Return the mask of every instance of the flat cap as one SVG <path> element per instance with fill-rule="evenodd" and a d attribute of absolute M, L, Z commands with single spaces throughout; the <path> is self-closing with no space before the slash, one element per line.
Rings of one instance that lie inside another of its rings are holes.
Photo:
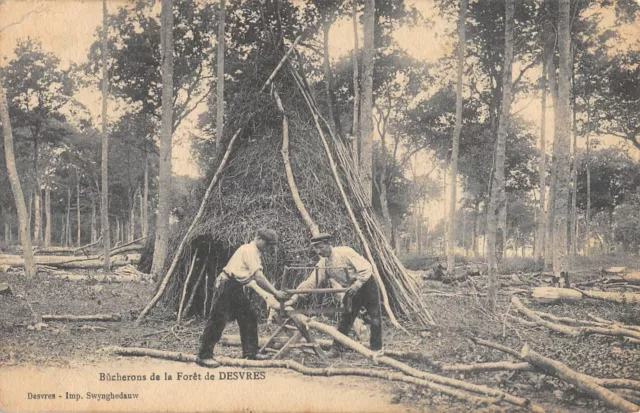
<path fill-rule="evenodd" d="M 324 242 L 328 241 L 332 239 L 332 237 L 330 234 L 326 233 L 321 233 L 311 238 L 311 244 L 315 244 L 317 243 Z"/>
<path fill-rule="evenodd" d="M 259 230 L 258 229 L 257 236 L 261 239 L 270 243 L 274 243 L 274 244 L 278 242 L 278 237 L 277 232 L 271 229 L 263 228 Z"/>

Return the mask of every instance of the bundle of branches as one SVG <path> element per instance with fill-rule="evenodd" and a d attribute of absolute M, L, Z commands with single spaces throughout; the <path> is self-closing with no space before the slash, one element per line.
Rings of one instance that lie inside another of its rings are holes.
<path fill-rule="evenodd" d="M 336 137 L 327 121 L 322 117 L 303 72 L 291 64 L 289 72 L 294 79 L 313 117 L 318 134 L 323 141 L 330 164 L 334 171 L 334 178 L 338 186 L 342 186 L 340 180 L 344 178 L 350 197 L 343 193 L 344 202 L 351 214 L 355 215 L 354 224 L 357 228 L 363 246 L 368 257 L 374 264 L 374 270 L 389 290 L 387 294 L 395 311 L 424 325 L 434 325 L 435 321 L 421 300 L 416 280 L 410 276 L 391 248 L 380 226 L 371 210 L 371 206 L 366 196 L 357 167 L 345 145 L 340 138 Z M 337 155 L 337 165 L 340 169 L 340 176 L 335 171 L 336 166 L 331 151 Z M 328 146 L 325 131 L 330 135 L 332 147 Z M 352 202 L 355 208 L 349 207 Z M 383 290 L 383 300 L 386 298 Z"/>

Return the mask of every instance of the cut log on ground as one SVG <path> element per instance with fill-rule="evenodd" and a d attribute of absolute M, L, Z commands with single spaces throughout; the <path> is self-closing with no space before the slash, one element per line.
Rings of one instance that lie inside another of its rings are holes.
<path fill-rule="evenodd" d="M 352 339 L 342 334 L 335 328 L 317 321 L 309 318 L 301 314 L 289 314 L 294 308 L 288 307 L 284 310 L 298 323 L 304 324 L 306 327 L 330 336 L 336 341 L 380 365 L 385 365 L 403 373 L 416 378 L 430 381 L 470 392 L 481 394 L 485 396 L 501 398 L 507 402 L 522 407 L 526 407 L 533 411 L 540 412 L 545 411 L 541 407 L 534 404 L 528 399 L 514 396 L 497 389 L 466 382 L 435 374 L 422 371 L 389 357 L 385 356 L 383 352 L 376 352 L 369 349 Z M 274 297 L 258 286 L 256 282 L 252 281 L 247 286 L 255 291 L 266 303 L 269 308 L 279 309 L 280 304 Z"/>
<path fill-rule="evenodd" d="M 69 260 L 70 256 L 50 256 L 44 255 L 35 257 L 37 265 L 46 265 L 51 267 L 69 269 L 100 269 L 104 265 L 103 261 L 95 258 L 85 259 L 79 259 Z M 128 254 L 126 255 L 118 255 L 111 260 L 111 267 L 117 267 L 139 262 L 140 254 Z M 24 261 L 22 257 L 17 255 L 0 255 L 0 265 L 8 265 L 12 267 L 24 267 Z"/>
<path fill-rule="evenodd" d="M 293 370 L 305 375 L 330 377 L 335 376 L 361 376 L 403 382 L 425 387 L 474 404 L 478 407 L 497 403 L 502 400 L 500 398 L 480 397 L 470 393 L 426 380 L 388 371 L 359 368 L 311 368 L 290 360 L 251 360 L 217 357 L 210 362 L 202 363 L 211 368 L 224 367 L 257 368 L 276 368 Z M 182 362 L 197 362 L 196 356 L 187 353 L 173 352 L 142 348 L 107 347 L 104 351 L 123 356 L 129 356 L 150 357 Z"/>
<path fill-rule="evenodd" d="M 640 407 L 624 399 L 615 393 L 599 385 L 596 379 L 592 377 L 573 370 L 561 363 L 541 355 L 532 350 L 525 344 L 521 352 L 522 359 L 552 375 L 557 377 L 573 385 L 583 392 L 601 400 L 610 407 L 627 412 L 638 412 Z"/>
<path fill-rule="evenodd" d="M 109 274 L 102 274 L 88 275 L 59 272 L 57 271 L 52 274 L 53 278 L 76 282 L 85 281 L 92 281 L 108 283 L 133 282 L 150 282 L 151 280 L 150 276 L 146 274 L 117 274 L 113 273 Z"/>
<path fill-rule="evenodd" d="M 41 316 L 42 321 L 65 321 L 74 322 L 78 321 L 82 322 L 89 321 L 120 321 L 122 317 L 117 313 L 112 314 L 104 314 L 82 315 L 76 315 L 64 314 L 58 315 L 46 314 Z"/>
<path fill-rule="evenodd" d="M 627 379 L 614 379 L 591 377 L 597 384 L 605 388 L 618 389 L 626 389 L 640 391 L 640 381 Z M 476 344 L 501 351 L 511 355 L 520 360 L 525 361 L 521 353 L 515 350 L 497 343 L 473 337 L 471 340 Z M 532 369 L 534 366 L 529 365 Z"/>
<path fill-rule="evenodd" d="M 577 301 L 581 300 L 583 295 L 579 292 L 573 289 L 564 288 L 546 287 L 535 287 L 532 292 L 532 297 L 537 300 L 544 303 L 553 303 L 561 301 Z"/>
<path fill-rule="evenodd" d="M 481 372 L 502 370 L 517 371 L 528 371 L 532 370 L 532 366 L 527 362 L 516 363 L 505 361 L 499 362 L 492 362 L 472 364 L 457 364 L 443 365 L 441 368 L 442 371 L 469 372 Z"/>
<path fill-rule="evenodd" d="M 606 327 L 594 326 L 572 327 L 551 322 L 543 319 L 540 315 L 524 306 L 520 300 L 515 296 L 511 298 L 513 306 L 531 319 L 552 330 L 570 336 L 577 337 L 592 334 L 596 334 L 623 337 L 628 337 L 636 340 L 640 340 L 640 332 L 634 330 L 624 329 L 614 324 Z"/>
<path fill-rule="evenodd" d="M 640 294 L 636 293 L 609 292 L 591 290 L 578 290 L 585 296 L 589 298 L 602 300 L 624 304 L 640 304 Z"/>
<path fill-rule="evenodd" d="M 9 296 L 14 294 L 13 293 L 12 290 L 9 284 L 7 283 L 0 283 L 0 296 L 5 295 Z"/>
<path fill-rule="evenodd" d="M 640 326 L 636 325 L 628 325 L 616 322 L 616 321 L 607 320 L 596 316 L 592 314 L 588 314 L 588 316 L 597 322 L 601 324 L 608 325 L 614 324 L 622 328 L 640 331 Z"/>

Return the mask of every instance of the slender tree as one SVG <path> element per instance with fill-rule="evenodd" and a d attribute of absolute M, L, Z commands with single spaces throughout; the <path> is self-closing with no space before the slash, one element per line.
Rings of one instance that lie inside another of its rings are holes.
<path fill-rule="evenodd" d="M 172 31 L 173 25 L 173 0 L 162 0 L 161 25 L 163 58 L 162 69 L 162 108 L 161 131 L 159 177 L 159 190 L 158 211 L 156 221 L 156 228 L 154 252 L 151 274 L 154 279 L 158 279 L 164 265 L 168 252 L 171 186 L 172 133 L 173 89 L 173 35 Z"/>
<path fill-rule="evenodd" d="M 19 232 L 21 244 L 23 249 L 25 274 L 29 280 L 36 274 L 36 268 L 30 235 L 29 221 L 27 215 L 27 210 L 21 184 L 16 165 L 11 124 L 9 116 L 9 111 L 3 81 L 2 71 L 0 68 L 0 119 L 3 129 L 5 153 L 9 179 L 15 202 L 18 218 Z"/>
<path fill-rule="evenodd" d="M 557 172 L 558 158 L 557 149 L 558 123 L 554 122 L 554 137 L 552 147 L 551 172 L 551 180 L 549 188 L 549 197 L 547 207 L 547 223 L 545 245 L 545 269 L 551 269 L 553 265 L 553 261 L 554 251 L 553 252 L 554 243 L 553 239 L 554 235 L 555 205 L 557 182 Z M 556 110 L 558 103 L 558 93 L 556 67 L 554 61 L 554 53 L 553 48 L 548 57 L 547 67 L 549 88 L 553 103 L 554 111 L 554 117 L 557 116 Z"/>
<path fill-rule="evenodd" d="M 553 272 L 557 276 L 568 270 L 567 229 L 567 219 L 569 199 L 569 165 L 565 160 L 569 157 L 571 140 L 571 124 L 567 122 L 570 116 L 570 85 L 571 67 L 570 44 L 571 40 L 570 31 L 570 0 L 559 0 L 558 23 L 559 68 L 558 85 L 558 99 L 555 106 L 554 123 L 555 129 L 558 133 L 554 138 L 557 149 L 556 165 L 557 181 L 555 191 L 553 245 Z"/>
<path fill-rule="evenodd" d="M 104 252 L 104 269 L 105 273 L 110 272 L 110 248 L 111 250 L 108 208 L 109 197 L 108 194 L 109 187 L 108 182 L 108 161 L 109 145 L 107 112 L 108 98 L 108 74 L 107 70 L 108 52 L 107 42 L 108 34 L 108 21 L 107 0 L 103 0 L 103 25 L 102 48 L 102 145 L 101 168 L 101 229 Z"/>
<path fill-rule="evenodd" d="M 461 0 L 460 5 L 458 28 L 458 35 L 459 39 L 458 52 L 457 84 L 456 91 L 456 118 L 452 142 L 452 149 L 450 165 L 450 176 L 449 205 L 448 209 L 449 219 L 449 232 L 447 262 L 447 269 L 451 274 L 455 266 L 455 247 L 456 221 L 455 216 L 457 180 L 457 166 L 459 147 L 459 143 L 462 126 L 463 80 L 466 34 L 465 29 L 468 0 Z"/>
<path fill-rule="evenodd" d="M 354 48 L 352 52 L 353 80 L 354 99 L 353 104 L 353 109 L 352 128 L 351 133 L 352 137 L 351 148 L 353 159 L 357 166 L 359 164 L 360 150 L 360 107 L 359 62 L 358 56 L 359 52 L 357 7 L 358 5 L 358 0 L 353 0 L 352 15 L 352 20 L 354 40 Z"/>
<path fill-rule="evenodd" d="M 217 43 L 217 77 L 216 104 L 216 157 L 220 154 L 222 147 L 222 142 L 224 127 L 224 70 L 225 62 L 224 58 L 225 48 L 225 24 L 226 0 L 220 0 Z"/>
<path fill-rule="evenodd" d="M 370 203 L 372 202 L 373 168 L 373 82 L 374 60 L 375 49 L 374 44 L 375 12 L 375 0 L 365 0 L 364 13 L 364 29 L 362 73 L 362 103 L 360 117 L 360 137 L 361 141 L 360 166 L 361 175 L 365 192 Z"/>
<path fill-rule="evenodd" d="M 506 0 L 505 21 L 505 45 L 503 79 L 502 102 L 496 147 L 494 170 L 492 181 L 489 208 L 487 212 L 487 258 L 489 274 L 489 288 L 488 295 L 490 308 L 494 309 L 497 293 L 497 270 L 496 241 L 497 221 L 505 186 L 505 158 L 507 131 L 509 122 L 512 94 L 512 72 L 514 17 L 515 0 Z"/>
<path fill-rule="evenodd" d="M 542 58 L 542 73 L 540 81 L 541 103 L 540 138 L 540 153 L 538 169 L 540 184 L 539 210 L 536 231 L 535 259 L 539 260 L 544 256 L 545 242 L 545 232 L 547 216 L 546 211 L 546 194 L 547 190 L 546 181 L 546 114 L 547 96 L 546 73 L 546 59 L 544 55 Z"/>

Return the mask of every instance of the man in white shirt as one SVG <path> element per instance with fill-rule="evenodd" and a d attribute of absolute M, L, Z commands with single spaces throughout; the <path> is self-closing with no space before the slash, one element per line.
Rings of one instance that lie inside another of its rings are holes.
<path fill-rule="evenodd" d="M 348 335 L 359 312 L 362 307 L 366 308 L 371 320 L 370 348 L 376 351 L 382 349 L 382 329 L 380 300 L 378 287 L 374 278 L 372 265 L 363 257 L 350 247 L 344 246 L 332 247 L 329 242 L 332 237 L 328 234 L 321 234 L 312 238 L 311 243 L 315 251 L 321 258 L 317 264 L 317 281 L 315 271 L 296 288 L 305 289 L 315 288 L 328 279 L 334 286 L 338 285 L 349 288 L 344 294 L 344 303 L 348 298 L 352 299 L 351 312 L 342 313 L 338 329 L 343 335 Z M 342 349 L 341 344 L 335 341 L 329 354 L 330 357 L 337 357 Z M 299 294 L 295 294 L 286 304 L 293 305 L 299 300 Z"/>
<path fill-rule="evenodd" d="M 237 320 L 240 330 L 243 358 L 255 359 L 258 349 L 258 337 L 257 316 L 251 307 L 249 299 L 243 292 L 243 286 L 255 280 L 258 285 L 272 294 L 278 299 L 287 299 L 287 293 L 276 289 L 263 274 L 262 254 L 277 243 L 278 238 L 276 232 L 270 229 L 260 229 L 252 242 L 240 246 L 235 252 L 216 280 L 213 308 L 201 338 L 201 344 L 198 356 L 200 360 L 212 358 L 215 344 L 220 340 L 225 326 L 228 321 Z"/>

